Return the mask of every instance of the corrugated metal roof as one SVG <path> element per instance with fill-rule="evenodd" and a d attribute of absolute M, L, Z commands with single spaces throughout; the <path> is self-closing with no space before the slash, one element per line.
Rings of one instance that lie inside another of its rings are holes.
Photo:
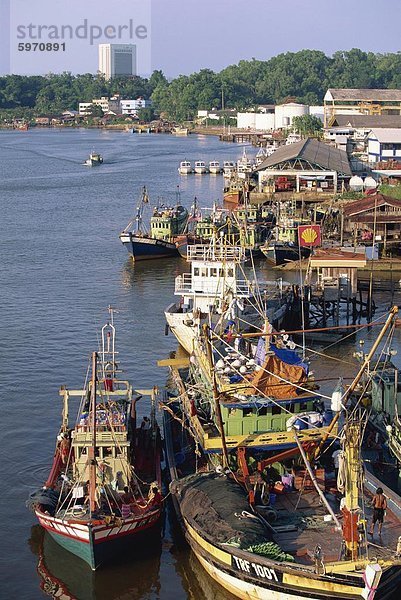
<path fill-rule="evenodd" d="M 397 101 L 401 102 L 401 89 L 349 89 L 329 88 L 328 91 L 334 100 L 345 100 L 368 101 Z"/>
<path fill-rule="evenodd" d="M 401 128 L 401 115 L 365 115 L 359 114 L 357 115 L 336 115 L 332 118 L 330 127 L 341 127 L 364 128 Z"/>
<path fill-rule="evenodd" d="M 373 134 L 377 139 L 381 143 L 401 143 L 401 130 L 397 128 L 373 128 L 371 132 L 368 134 L 368 138 Z"/>
<path fill-rule="evenodd" d="M 256 170 L 259 171 L 273 168 L 281 162 L 298 159 L 303 159 L 328 171 L 335 171 L 341 174 L 351 176 L 352 174 L 347 154 L 345 151 L 332 147 L 325 143 L 312 138 L 307 138 L 298 142 L 278 148 L 271 156 L 266 158 Z"/>
<path fill-rule="evenodd" d="M 343 208 L 345 216 L 351 216 L 363 212 L 376 209 L 384 205 L 388 205 L 401 210 L 401 200 L 397 199 L 393 197 L 379 193 L 377 194 L 373 194 L 347 204 Z"/>

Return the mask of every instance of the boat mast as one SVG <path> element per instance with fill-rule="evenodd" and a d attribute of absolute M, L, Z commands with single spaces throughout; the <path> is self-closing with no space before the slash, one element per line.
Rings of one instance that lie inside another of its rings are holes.
<path fill-rule="evenodd" d="M 343 537 L 347 554 L 352 560 L 356 560 L 358 556 L 359 543 L 358 524 L 360 510 L 359 503 L 359 486 L 361 470 L 360 445 L 361 441 L 360 430 L 360 420 L 356 418 L 346 424 L 344 428 L 345 434 L 344 450 L 345 450 L 345 473 L 344 506 L 342 510 L 344 519 L 343 524 Z"/>
<path fill-rule="evenodd" d="M 101 365 L 102 375 L 104 379 L 108 378 L 115 379 L 116 369 L 117 369 L 115 355 L 116 355 L 115 346 L 114 308 L 109 304 L 108 309 L 110 316 L 110 322 L 102 327 L 102 342 L 101 359 L 102 363 Z"/>
<path fill-rule="evenodd" d="M 143 214 L 144 204 L 148 204 L 149 200 L 149 198 L 146 186 L 143 186 L 142 191 L 141 201 L 138 207 L 137 208 L 137 213 L 135 218 L 136 224 L 136 233 L 140 233 L 142 228 L 142 220 Z"/>
<path fill-rule="evenodd" d="M 213 397 L 218 425 L 222 442 L 223 458 L 223 465 L 226 469 L 228 466 L 228 455 L 221 409 L 219 398 L 219 394 L 216 381 L 215 370 L 213 362 L 213 355 L 212 344 L 209 333 L 209 328 L 205 323 L 203 326 L 204 335 L 206 344 L 207 356 L 211 372 L 213 391 Z"/>
<path fill-rule="evenodd" d="M 91 426 L 90 426 L 92 438 L 88 453 L 89 457 L 89 503 L 91 516 L 96 509 L 96 472 L 97 468 L 96 459 L 96 399 L 97 377 L 97 353 L 93 351 L 92 358 L 92 370 L 91 393 Z"/>

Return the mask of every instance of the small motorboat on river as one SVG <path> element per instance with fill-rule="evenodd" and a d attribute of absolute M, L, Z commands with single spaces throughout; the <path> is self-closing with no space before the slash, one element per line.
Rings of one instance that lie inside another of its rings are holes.
<path fill-rule="evenodd" d="M 103 158 L 100 154 L 95 152 L 91 152 L 88 159 L 83 163 L 86 166 L 98 166 L 102 164 L 103 162 Z"/>

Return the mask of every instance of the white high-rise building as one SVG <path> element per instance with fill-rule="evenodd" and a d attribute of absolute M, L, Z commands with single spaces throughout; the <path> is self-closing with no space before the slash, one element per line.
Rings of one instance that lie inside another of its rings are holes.
<path fill-rule="evenodd" d="M 136 45 L 130 44 L 99 44 L 99 72 L 104 75 L 106 79 L 118 76 L 133 76 L 137 74 L 137 66 Z"/>

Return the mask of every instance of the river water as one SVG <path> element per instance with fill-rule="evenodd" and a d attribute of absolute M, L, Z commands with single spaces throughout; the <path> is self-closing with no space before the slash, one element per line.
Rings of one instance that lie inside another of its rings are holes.
<path fill-rule="evenodd" d="M 168 600 L 217 598 L 223 600 L 231 598 L 207 577 L 181 539 L 170 511 L 166 519 L 164 540 L 152 555 L 93 574 L 85 564 L 62 550 L 41 531 L 24 505 L 29 492 L 43 484 L 50 466 L 62 410 L 58 390 L 62 383 L 73 389 L 82 386 L 90 353 L 97 348 L 97 333 L 107 318 L 107 305 L 116 307 L 117 342 L 121 367 L 136 389 L 165 384 L 166 372 L 155 363 L 177 347 L 173 337 L 166 337 L 163 310 L 173 297 L 175 276 L 188 269 L 185 262 L 177 258 L 133 264 L 117 236 L 134 214 L 141 187 L 148 186 L 152 206 L 159 197 L 174 203 L 180 185 L 181 203 L 189 207 L 196 195 L 200 206 L 209 207 L 222 196 L 222 176 L 178 176 L 177 169 L 180 160 L 237 160 L 242 152 L 241 146 L 220 143 L 216 138 L 200 136 L 133 135 L 122 131 L 76 130 L 31 130 L 27 132 L 0 132 L 0 203 L 1 207 L 0 262 L 1 297 L 0 456 L 1 507 L 0 598 L 34 599 L 60 596 L 63 589 L 66 598 L 109 600 L 163 599 Z M 336 363 L 314 354 L 313 367 L 323 379 L 349 372 L 355 345 L 352 341 L 329 351 L 343 362 Z M 106 161 L 101 167 L 91 169 L 81 164 L 92 150 L 100 152 Z M 376 300 L 378 307 L 376 317 L 387 310 L 391 298 L 382 293 Z M 262 261 L 255 266 L 262 279 L 274 278 Z M 139 407 L 139 415 L 148 414 L 146 403 Z M 377 331 L 357 335 L 373 339 Z M 392 347 L 400 346 L 398 333 Z"/>

